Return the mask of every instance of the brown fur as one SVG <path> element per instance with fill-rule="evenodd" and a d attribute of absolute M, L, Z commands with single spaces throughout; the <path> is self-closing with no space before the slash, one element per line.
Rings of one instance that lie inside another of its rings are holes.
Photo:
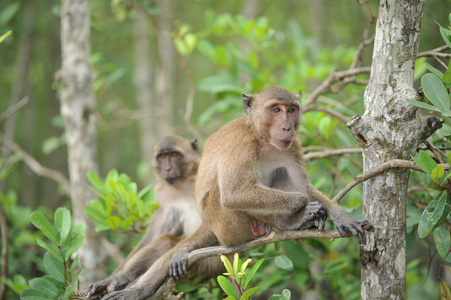
<path fill-rule="evenodd" d="M 300 102 L 296 96 L 282 87 L 272 86 L 255 95 L 243 95 L 243 106 L 247 115 L 228 123 L 206 140 L 195 187 L 195 195 L 198 209 L 204 219 L 204 224 L 194 233 L 178 244 L 173 252 L 159 259 L 137 283 L 129 289 L 106 298 L 110 300 L 127 299 L 147 299 L 155 293 L 168 275 L 167 267 L 169 264 L 169 275 L 177 280 L 187 273 L 187 257 L 189 252 L 198 248 L 210 246 L 218 242 L 223 245 L 229 246 L 251 241 L 257 237 L 268 233 L 271 226 L 281 230 L 317 227 L 323 230 L 327 213 L 342 235 L 349 231 L 360 241 L 361 237 L 365 243 L 365 237 L 362 226 L 368 222 L 354 220 L 341 208 L 313 187 L 309 179 L 303 157 L 301 144 L 295 134 L 299 122 Z M 196 269 L 205 269 L 210 262 L 203 261 L 196 263 Z"/>
<path fill-rule="evenodd" d="M 92 295 L 101 294 L 108 290 L 109 292 L 122 289 L 131 284 L 147 271 L 156 260 L 165 254 L 179 242 L 180 238 L 192 234 L 201 224 L 201 218 L 197 211 L 194 198 L 194 187 L 199 161 L 197 145 L 195 141 L 191 142 L 179 136 L 167 136 L 157 143 L 154 148 L 154 166 L 158 180 L 155 189 L 155 200 L 160 204 L 160 208 L 156 211 L 148 230 L 140 242 L 127 257 L 123 264 L 116 269 L 108 278 L 87 286 L 83 291 L 82 295 Z M 172 160 L 169 154 L 173 152 L 180 154 L 176 160 Z M 166 156 L 163 160 L 158 158 L 162 153 Z M 166 170 L 165 165 L 171 166 Z"/>

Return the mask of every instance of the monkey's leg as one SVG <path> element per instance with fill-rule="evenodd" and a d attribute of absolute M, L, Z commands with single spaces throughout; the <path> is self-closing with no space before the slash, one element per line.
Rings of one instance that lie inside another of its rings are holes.
<path fill-rule="evenodd" d="M 172 256 L 174 252 L 174 248 L 168 251 L 155 262 L 134 284 L 121 291 L 116 291 L 108 294 L 101 300 L 127 300 L 131 299 L 138 300 L 142 300 L 151 298 L 169 276 L 169 264 L 171 260 Z"/>
<path fill-rule="evenodd" d="M 123 265 L 114 271 L 112 275 L 105 279 L 85 287 L 80 295 L 93 296 L 103 293 L 106 289 L 109 292 L 122 289 L 131 283 L 148 270 L 156 260 L 162 256 L 175 246 L 179 241 L 180 239 L 170 234 L 164 234 L 158 237 L 153 242 L 142 248 L 132 256 L 127 258 Z"/>

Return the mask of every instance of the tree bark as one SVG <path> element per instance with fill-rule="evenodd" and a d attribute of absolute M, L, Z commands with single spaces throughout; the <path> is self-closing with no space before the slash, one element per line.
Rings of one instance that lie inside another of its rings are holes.
<path fill-rule="evenodd" d="M 363 149 L 364 172 L 391 159 L 410 159 L 421 142 L 442 125 L 434 116 L 423 116 L 418 108 L 406 103 L 406 99 L 420 99 L 413 86 L 414 67 L 417 50 L 424 4 L 424 0 L 388 0 L 380 2 L 374 47 L 371 75 L 364 96 L 365 113 L 362 117 L 356 116 L 349 121 L 348 126 Z M 368 234 L 367 243 L 361 249 L 362 276 L 361 289 L 361 299 L 405 299 L 406 205 L 406 193 L 409 177 L 409 171 L 404 169 L 392 169 L 364 183 L 363 216 L 373 224 L 375 231 Z"/>
<path fill-rule="evenodd" d="M 96 281 L 102 278 L 104 274 L 104 265 L 99 233 L 95 232 L 93 222 L 85 215 L 84 208 L 94 196 L 86 175 L 87 171 L 97 172 L 95 117 L 94 111 L 95 107 L 92 89 L 92 74 L 89 60 L 91 52 L 90 43 L 90 16 L 88 0 L 62 0 L 61 26 L 62 52 L 62 67 L 59 75 L 62 83 L 61 92 L 61 113 L 64 119 L 67 140 L 69 172 L 74 220 L 75 224 L 86 224 L 86 234 L 84 242 L 78 253 L 82 265 L 86 267 L 87 271 L 80 279 L 82 285 L 88 282 Z"/>
<path fill-rule="evenodd" d="M 152 89 L 153 85 L 152 76 L 152 65 L 150 59 L 149 34 L 149 24 L 147 18 L 146 12 L 138 8 L 134 12 L 135 52 L 135 57 L 134 80 L 137 93 L 137 103 L 140 110 L 148 112 L 148 116 L 141 119 L 139 123 L 141 135 L 141 142 L 142 160 L 146 162 L 148 166 L 151 166 L 153 161 L 153 148 L 156 143 L 162 136 L 159 122 L 158 113 L 155 109 L 159 105 L 154 97 Z"/>
<path fill-rule="evenodd" d="M 157 23 L 156 27 L 157 33 L 157 66 L 156 83 L 157 101 L 159 101 L 159 118 L 161 126 L 161 132 L 163 136 L 166 135 L 171 134 L 173 130 L 171 125 L 173 116 L 171 84 L 172 79 L 172 70 L 174 58 L 172 51 L 172 44 L 170 36 L 172 26 L 171 25 L 171 1 L 163 0 L 159 0 L 158 5 L 160 9 L 160 13 L 157 19 Z"/>

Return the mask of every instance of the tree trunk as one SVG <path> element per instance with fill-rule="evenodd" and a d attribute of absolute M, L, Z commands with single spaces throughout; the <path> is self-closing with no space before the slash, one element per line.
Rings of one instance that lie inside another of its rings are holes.
<path fill-rule="evenodd" d="M 86 224 L 86 235 L 83 245 L 78 253 L 80 257 L 81 264 L 85 266 L 87 271 L 80 279 L 82 284 L 98 280 L 104 276 L 104 265 L 99 233 L 94 232 L 94 224 L 88 218 L 84 212 L 84 208 L 94 196 L 86 175 L 87 171 L 98 172 L 96 156 L 95 107 L 92 89 L 92 74 L 89 60 L 91 51 L 90 46 L 90 17 L 88 0 L 62 0 L 61 26 L 62 52 L 62 68 L 60 72 L 62 86 L 61 91 L 61 113 L 64 118 L 68 152 L 68 160 L 74 221 L 77 224 Z"/>
<path fill-rule="evenodd" d="M 153 159 L 153 147 L 162 136 L 159 122 L 158 113 L 155 109 L 159 105 L 156 100 L 152 92 L 152 67 L 150 59 L 149 34 L 149 27 L 146 12 L 138 8 L 135 10 L 134 19 L 135 45 L 135 57 L 134 80 L 137 93 L 137 103 L 140 110 L 148 113 L 145 117 L 141 119 L 139 123 L 141 136 L 141 153 L 142 160 L 146 162 L 148 166 L 151 166 Z"/>
<path fill-rule="evenodd" d="M 163 136 L 166 135 L 171 134 L 173 130 L 171 125 L 173 116 L 171 84 L 172 79 L 172 69 L 173 65 L 172 63 L 174 59 L 172 51 L 172 45 L 170 37 L 171 31 L 171 1 L 163 0 L 159 0 L 158 5 L 160 9 L 160 14 L 157 20 L 157 48 L 158 46 L 157 55 L 157 66 L 156 83 L 157 101 L 159 101 L 159 112 L 161 128 L 161 132 Z"/>
<path fill-rule="evenodd" d="M 364 96 L 365 113 L 362 117 L 356 116 L 348 124 L 354 136 L 363 148 L 364 172 L 391 159 L 409 159 L 414 155 L 418 145 L 442 124 L 433 116 L 423 116 L 418 108 L 406 103 L 406 99 L 420 99 L 413 86 L 414 65 L 417 52 L 419 36 L 424 5 L 424 0 L 388 0 L 380 2 L 373 56 L 371 75 Z M 361 299 L 405 299 L 406 205 L 406 193 L 409 177 L 409 171 L 404 169 L 392 169 L 364 183 L 364 199 L 363 216 L 373 224 L 375 231 L 368 234 L 367 243 L 361 249 L 362 276 L 361 291 Z"/>

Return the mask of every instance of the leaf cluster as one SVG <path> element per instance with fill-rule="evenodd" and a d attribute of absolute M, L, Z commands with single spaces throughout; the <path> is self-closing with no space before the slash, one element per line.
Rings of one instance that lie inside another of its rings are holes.
<path fill-rule="evenodd" d="M 87 176 L 93 187 L 94 191 L 100 198 L 92 200 L 90 205 L 85 207 L 85 211 L 90 218 L 100 224 L 95 228 L 98 231 L 110 230 L 114 232 L 140 232 L 146 228 L 149 219 L 153 213 L 159 206 L 154 200 L 154 191 L 150 185 L 138 191 L 137 184 L 131 180 L 129 176 L 123 173 L 119 174 L 116 170 L 112 169 L 107 175 L 103 182 L 94 172 L 88 172 Z"/>
<path fill-rule="evenodd" d="M 73 295 L 78 283 L 78 279 L 84 268 L 79 268 L 79 258 L 72 259 L 72 255 L 80 248 L 83 242 L 86 230 L 85 225 L 81 224 L 73 227 L 71 215 L 69 210 L 61 207 L 56 210 L 54 216 L 54 224 L 52 225 L 46 217 L 40 212 L 35 212 L 31 214 L 31 222 L 48 238 L 47 242 L 40 239 L 36 240 L 40 246 L 47 250 L 43 260 L 45 268 L 48 274 L 42 277 L 35 278 L 29 281 L 30 288 L 21 290 L 20 296 L 22 300 L 45 299 L 70 299 Z"/>

